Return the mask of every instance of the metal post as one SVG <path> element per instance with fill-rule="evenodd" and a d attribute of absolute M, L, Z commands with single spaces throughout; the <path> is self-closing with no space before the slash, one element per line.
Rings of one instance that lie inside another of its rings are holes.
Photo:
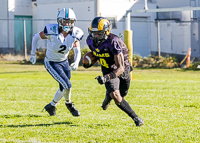
<path fill-rule="evenodd" d="M 96 13 L 95 18 L 97 16 L 101 16 L 100 9 L 100 2 L 99 1 L 101 0 L 95 0 Z"/>
<path fill-rule="evenodd" d="M 160 59 L 160 24 L 158 20 L 157 23 L 157 30 L 158 34 L 157 32 L 158 38 L 157 37 L 158 42 L 158 56 Z"/>
<path fill-rule="evenodd" d="M 26 23 L 25 19 L 23 19 L 24 27 L 24 46 L 25 56 L 25 60 L 27 60 L 27 50 L 26 37 Z"/>
<path fill-rule="evenodd" d="M 9 49 L 10 47 L 10 43 L 9 38 L 10 40 L 9 34 L 10 36 L 9 31 L 9 1 L 7 1 L 7 35 L 8 39 L 7 37 L 8 41 L 7 39 L 8 45 L 7 43 L 8 47 Z"/>
<path fill-rule="evenodd" d="M 148 10 L 147 1 L 148 0 L 145 0 L 145 3 L 144 10 Z"/>
<path fill-rule="evenodd" d="M 130 22 L 131 24 L 130 19 L 130 14 L 131 10 L 127 11 L 126 12 L 126 30 L 124 32 L 124 42 L 129 50 L 129 59 L 131 66 L 132 64 L 132 56 L 133 52 L 132 37 L 133 33 L 130 27 L 131 27 L 130 24 L 131 26 Z M 130 72 L 130 75 L 132 81 L 133 79 L 132 72 Z"/>
<path fill-rule="evenodd" d="M 126 11 L 126 18 L 125 16 L 126 20 L 125 18 L 126 24 L 126 30 L 130 30 L 131 29 L 130 26 L 130 14 L 131 10 L 127 10 L 129 11 Z"/>

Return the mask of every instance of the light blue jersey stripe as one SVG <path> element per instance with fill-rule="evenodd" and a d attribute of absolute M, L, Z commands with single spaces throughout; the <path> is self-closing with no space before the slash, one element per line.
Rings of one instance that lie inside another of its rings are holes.
<path fill-rule="evenodd" d="M 69 9 L 67 7 L 65 10 L 66 14 L 65 18 L 68 18 L 69 16 L 68 17 L 69 13 Z"/>

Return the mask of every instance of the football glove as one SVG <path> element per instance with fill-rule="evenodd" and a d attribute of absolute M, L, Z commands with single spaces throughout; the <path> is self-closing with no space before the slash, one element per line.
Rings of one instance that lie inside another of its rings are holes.
<path fill-rule="evenodd" d="M 75 71 L 76 70 L 78 69 L 78 64 L 74 63 L 73 63 L 69 66 L 71 66 L 71 70 Z"/>
<path fill-rule="evenodd" d="M 36 62 L 36 56 L 35 55 L 31 55 L 30 60 L 30 62 L 34 65 Z"/>
<path fill-rule="evenodd" d="M 85 68 L 89 68 L 93 65 L 91 63 L 90 65 L 88 64 L 89 65 L 84 64 L 83 63 L 83 67 Z"/>
<path fill-rule="evenodd" d="M 98 76 L 94 79 L 97 79 L 99 84 L 104 84 L 111 79 L 110 78 L 108 75 L 103 75 L 105 76 Z"/>

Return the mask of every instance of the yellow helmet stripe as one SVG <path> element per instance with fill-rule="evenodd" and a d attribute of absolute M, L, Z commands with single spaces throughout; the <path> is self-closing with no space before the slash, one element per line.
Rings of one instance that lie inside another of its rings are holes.
<path fill-rule="evenodd" d="M 99 21 L 98 30 L 103 30 L 104 26 L 104 23 L 107 22 L 109 23 L 110 22 L 106 19 L 102 19 Z"/>

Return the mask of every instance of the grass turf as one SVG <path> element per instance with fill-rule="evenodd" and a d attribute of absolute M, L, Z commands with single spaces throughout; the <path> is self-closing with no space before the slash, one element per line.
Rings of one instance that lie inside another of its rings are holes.
<path fill-rule="evenodd" d="M 0 142 L 92 142 L 153 142 L 199 142 L 200 138 L 200 102 L 200 76 L 199 71 L 185 71 L 178 69 L 157 69 L 145 70 L 135 69 L 133 72 L 134 79 L 131 83 L 130 89 L 126 99 L 135 112 L 144 120 L 145 124 L 140 127 L 136 127 L 132 119 L 129 117 L 116 106 L 113 101 L 106 111 L 101 109 L 101 104 L 105 96 L 105 89 L 103 85 L 99 85 L 94 78 L 102 73 L 99 68 L 93 68 L 89 71 L 79 67 L 79 71 L 73 71 L 71 80 L 73 88 L 72 91 L 72 98 L 76 108 L 81 112 L 81 117 L 73 117 L 64 105 L 64 99 L 61 100 L 57 106 L 57 116 L 50 117 L 46 111 L 42 112 L 43 107 L 51 101 L 58 88 L 58 83 L 48 74 L 43 65 L 31 65 L 7 62 L 0 62 L 0 105 L 1 109 L 0 116 Z"/>

